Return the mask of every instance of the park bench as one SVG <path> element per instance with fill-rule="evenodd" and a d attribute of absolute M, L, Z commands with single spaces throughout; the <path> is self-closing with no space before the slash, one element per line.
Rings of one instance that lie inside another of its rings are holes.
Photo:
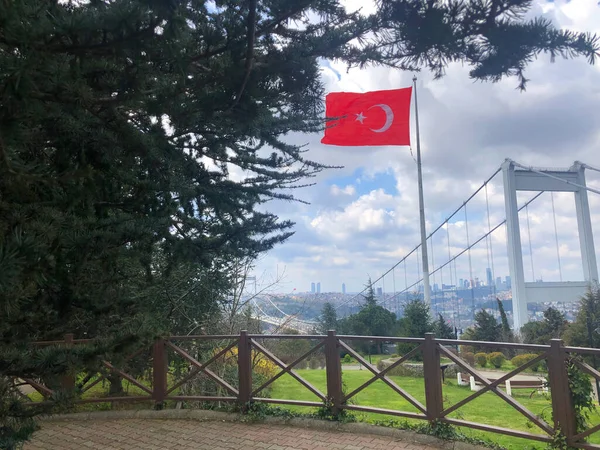
<path fill-rule="evenodd" d="M 546 392 L 548 390 L 544 380 L 540 379 L 534 380 L 516 380 L 507 380 L 499 385 L 505 389 L 507 395 L 512 396 L 512 389 L 528 389 Z M 458 373 L 457 376 L 458 385 L 469 385 L 472 391 L 476 391 L 482 388 L 483 384 L 478 381 L 472 376 L 470 374 Z M 488 378 L 488 380 L 492 382 L 498 378 Z"/>

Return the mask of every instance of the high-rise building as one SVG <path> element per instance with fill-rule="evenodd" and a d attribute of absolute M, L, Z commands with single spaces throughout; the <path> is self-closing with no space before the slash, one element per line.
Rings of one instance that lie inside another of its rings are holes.
<path fill-rule="evenodd" d="M 317 282 L 316 289 L 316 293 L 319 294 L 321 293 L 321 283 L 319 282 Z"/>
<path fill-rule="evenodd" d="M 313 281 L 311 284 L 311 293 L 315 294 L 313 293 L 315 293 L 315 284 Z"/>
<path fill-rule="evenodd" d="M 486 280 L 487 282 L 487 286 L 492 286 L 493 284 L 492 272 L 490 268 L 486 268 L 486 274 L 487 278 Z"/>
<path fill-rule="evenodd" d="M 497 277 L 496 280 L 496 287 L 499 288 L 500 288 L 502 284 L 502 280 L 501 277 Z"/>
<path fill-rule="evenodd" d="M 377 287 L 376 292 L 377 292 L 377 296 L 381 297 L 383 295 L 383 291 L 381 287 Z"/>
<path fill-rule="evenodd" d="M 507 289 L 511 289 L 511 278 L 510 276 L 506 276 L 505 279 L 505 281 Z"/>
<path fill-rule="evenodd" d="M 458 287 L 461 289 L 465 287 L 465 284 L 463 279 L 459 279 Z"/>
<path fill-rule="evenodd" d="M 345 283 L 342 283 L 342 294 L 346 294 L 346 287 Z"/>
<path fill-rule="evenodd" d="M 433 287 L 433 291 L 435 292 L 439 291 L 439 285 L 436 283 L 434 283 Z"/>

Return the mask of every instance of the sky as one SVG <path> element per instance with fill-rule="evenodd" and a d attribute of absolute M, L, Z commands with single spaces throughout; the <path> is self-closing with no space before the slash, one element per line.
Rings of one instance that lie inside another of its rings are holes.
<path fill-rule="evenodd" d="M 445 77 L 437 81 L 426 71 L 417 74 L 426 219 L 428 233 L 436 228 L 497 170 L 506 158 L 537 167 L 569 168 L 576 159 L 600 168 L 600 67 L 588 65 L 584 59 L 550 62 L 549 56 L 543 55 L 528 67 L 526 76 L 531 80 L 525 92 L 517 90 L 517 79 L 509 78 L 495 84 L 475 82 L 468 78 L 469 67 L 458 64 L 449 65 Z M 275 290 L 282 293 L 309 291 L 311 282 L 321 282 L 321 292 L 340 292 L 344 282 L 349 293 L 361 290 L 369 277 L 376 279 L 399 261 L 419 243 L 417 172 L 414 157 L 415 147 L 337 147 L 320 144 L 320 134 L 286 136 L 290 143 L 307 144 L 307 158 L 344 168 L 324 171 L 314 179 L 316 185 L 296 191 L 296 196 L 310 204 L 277 201 L 268 203 L 266 208 L 281 218 L 296 221 L 295 236 L 258 259 L 254 274 L 262 285 L 278 281 Z M 573 193 L 545 193 L 520 214 L 521 234 L 526 281 L 578 281 L 583 280 Z M 487 202 L 484 188 L 467 206 L 467 215 L 462 208 L 434 237 L 430 249 L 430 264 L 435 268 L 466 247 L 468 229 L 471 244 L 489 231 L 488 222 L 493 227 L 505 218 L 501 172 L 487 185 Z M 413 74 L 385 68 L 347 69 L 342 63 L 322 61 L 322 77 L 327 92 L 362 92 L 411 86 Z M 600 33 L 600 7 L 595 0 L 534 1 L 530 15 L 549 17 L 558 27 Z M 505 227 L 501 227 L 488 238 L 470 251 L 473 276 L 485 280 L 485 269 L 492 266 L 495 277 L 508 275 Z M 420 268 L 418 254 L 414 254 L 376 285 L 386 290 L 401 290 L 418 280 Z M 455 282 L 455 278 L 469 278 L 469 252 L 456 259 L 456 270 L 441 269 L 431 281 L 440 285 Z M 596 243 L 600 243 L 600 195 L 590 193 L 589 197 Z M 587 171 L 588 186 L 600 188 L 600 173 Z M 536 192 L 518 192 L 521 205 Z M 365 2 L 347 1 L 349 9 L 364 6 Z M 416 142 L 413 122 L 411 142 Z M 552 199 L 557 213 L 552 214 Z"/>

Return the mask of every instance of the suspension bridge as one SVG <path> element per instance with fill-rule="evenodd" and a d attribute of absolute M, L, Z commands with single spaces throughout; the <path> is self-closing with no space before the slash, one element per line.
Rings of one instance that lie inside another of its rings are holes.
<path fill-rule="evenodd" d="M 527 308 L 528 303 L 577 301 L 585 292 L 590 283 L 597 282 L 598 276 L 588 193 L 594 194 L 593 203 L 600 206 L 600 190 L 586 184 L 585 170 L 600 172 L 597 168 L 577 161 L 568 169 L 533 168 L 508 159 L 465 200 L 427 235 L 428 256 L 432 286 L 431 309 L 461 328 L 461 321 L 469 321 L 477 310 L 487 305 L 493 308 L 502 289 L 504 300 L 511 300 L 513 310 L 508 312 L 515 329 L 520 329 L 529 319 Z M 421 269 L 421 244 L 417 244 L 393 265 L 371 282 L 377 293 L 379 304 L 397 313 L 401 313 L 403 303 L 414 298 L 423 298 L 423 273 Z M 366 289 L 337 305 L 338 310 L 360 308 Z M 536 273 L 534 245 L 536 238 L 544 268 Z M 573 235 L 578 233 L 578 249 L 573 244 Z M 554 251 L 550 252 L 549 240 L 555 246 Z M 553 236 L 547 236 L 549 227 Z M 580 263 L 578 268 L 574 262 L 578 259 Z"/>
<path fill-rule="evenodd" d="M 251 300 L 253 318 L 271 326 L 275 332 L 287 329 L 292 329 L 304 334 L 310 334 L 316 327 L 318 323 L 311 321 L 303 320 L 299 318 L 299 314 L 289 314 L 285 312 L 273 302 L 269 295 L 263 295 L 259 296 L 254 296 Z M 264 312 L 267 308 L 269 312 L 274 311 L 271 314 Z"/>
<path fill-rule="evenodd" d="M 451 212 L 440 220 L 427 237 L 432 313 L 441 315 L 458 329 L 471 325 L 476 310 L 484 308 L 494 311 L 498 299 L 508 302 L 507 314 L 515 329 L 519 329 L 531 319 L 527 306 L 547 302 L 571 303 L 578 300 L 590 284 L 598 281 L 598 275 L 590 209 L 590 202 L 600 212 L 600 177 L 588 186 L 585 172 L 599 173 L 600 169 L 577 161 L 569 168 L 534 168 L 508 159 Z M 404 255 L 372 281 L 371 286 L 376 293 L 379 304 L 401 316 L 404 304 L 409 300 L 423 298 L 423 273 L 421 265 L 421 243 L 407 249 Z M 256 318 L 277 328 L 294 328 L 305 334 L 314 329 L 316 323 L 300 319 L 300 315 L 288 315 L 268 299 L 262 299 L 263 307 L 254 299 L 253 307 Z M 356 312 L 364 302 L 365 289 L 337 304 L 337 311 Z"/>

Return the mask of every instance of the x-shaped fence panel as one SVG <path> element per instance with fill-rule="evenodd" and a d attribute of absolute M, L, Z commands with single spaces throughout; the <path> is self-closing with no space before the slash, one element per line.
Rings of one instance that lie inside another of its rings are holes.
<path fill-rule="evenodd" d="M 173 351 L 181 357 L 194 368 L 180 380 L 169 387 L 165 387 L 164 400 L 178 400 L 213 401 L 217 400 L 226 401 L 236 401 L 239 395 L 239 390 L 208 367 L 229 353 L 233 353 L 233 349 L 239 344 L 237 338 L 221 349 L 205 362 L 201 362 L 189 354 L 190 353 L 177 345 L 170 339 L 166 339 L 164 342 L 165 347 Z M 204 375 L 228 392 L 230 396 L 184 395 L 172 395 L 176 390 L 200 374 Z M 223 336 L 231 340 L 232 336 Z M 203 336 L 197 338 L 206 338 Z"/>
<path fill-rule="evenodd" d="M 440 353 L 452 361 L 470 374 L 484 386 L 481 389 L 450 407 L 445 409 L 441 412 L 441 416 L 445 418 L 451 413 L 487 392 L 492 392 L 503 400 L 550 436 L 554 435 L 554 429 L 539 417 L 534 414 L 499 388 L 500 385 L 523 371 L 547 358 L 548 353 L 544 353 L 529 361 L 517 368 L 495 380 L 491 381 L 480 373 L 466 362 L 457 356 L 442 345 L 438 345 Z M 546 440 L 546 437 L 540 436 L 540 440 Z M 527 433 L 527 437 L 531 438 L 531 434 Z"/>
<path fill-rule="evenodd" d="M 344 396 L 343 401 L 345 404 L 350 399 L 366 388 L 374 382 L 380 380 L 389 386 L 393 390 L 401 396 L 422 413 L 425 419 L 427 412 L 426 407 L 417 400 L 411 395 L 386 376 L 385 374 L 422 351 L 423 343 L 418 346 L 387 367 L 380 371 L 367 362 L 362 356 L 340 339 L 338 344 L 357 360 L 361 364 L 369 370 L 374 376 L 347 395 Z"/>

